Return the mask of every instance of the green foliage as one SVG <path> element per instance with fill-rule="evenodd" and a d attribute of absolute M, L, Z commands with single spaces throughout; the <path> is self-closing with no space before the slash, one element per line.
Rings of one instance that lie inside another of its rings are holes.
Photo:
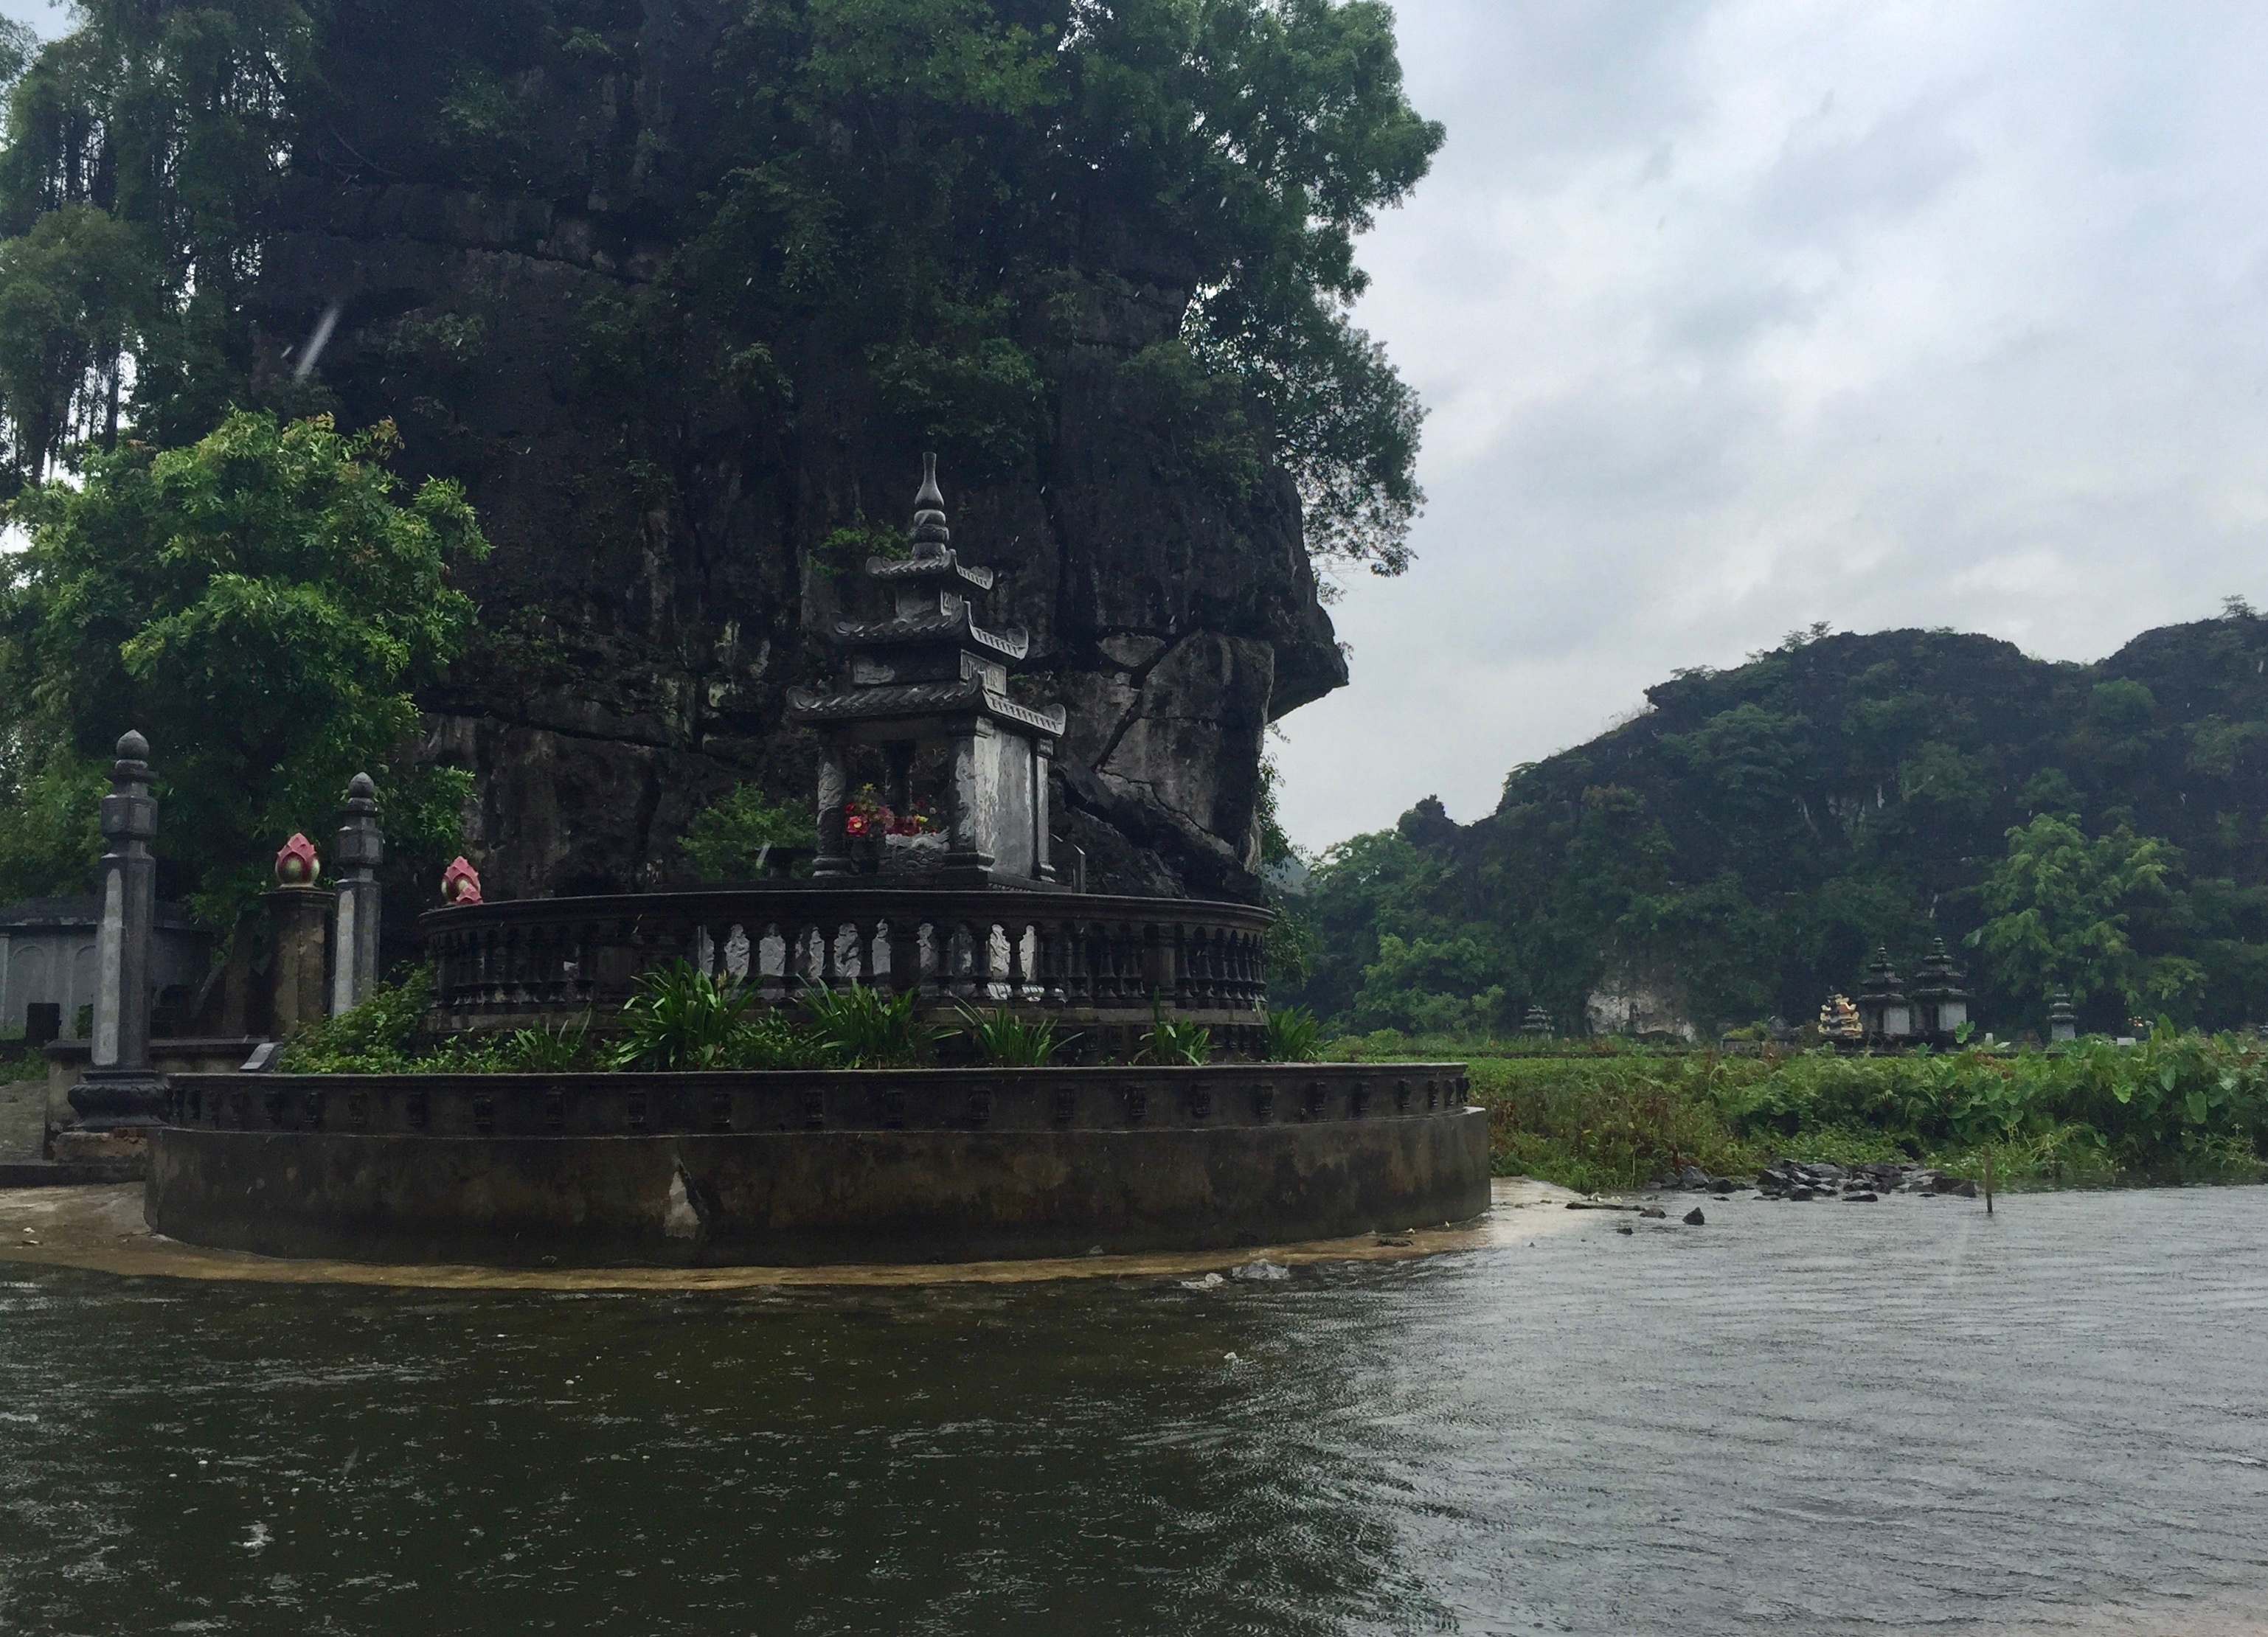
<path fill-rule="evenodd" d="M 158 446 L 188 444 L 219 422 L 231 402 L 246 402 L 253 361 L 246 295 L 261 264 L 261 234 L 301 143 L 292 101 L 313 84 L 315 32 L 306 11 L 291 0 L 226 0 L 225 4 L 150 5 L 122 0 L 75 6 L 76 27 L 40 48 L 8 94 L 6 142 L 0 149 L 0 233 L 14 242 L 0 252 L 0 405 L 12 468 L 29 478 L 56 459 L 75 465 L 85 439 L 106 449 L 122 413 L 139 437 Z M 18 332 L 16 315 L 30 315 L 40 328 Z M 131 404 L 118 401 L 129 378 Z"/>
<path fill-rule="evenodd" d="M 85 485 L 32 488 L 11 508 L 32 535 L 28 549 L 0 560 L 0 694 L 18 704 L 18 785 L 60 811 L 128 726 L 145 732 L 163 782 L 160 863 L 216 924 L 227 925 L 266 884 L 269 856 L 293 830 L 325 833 L 352 774 L 367 770 L 378 782 L 390 842 L 403 853 L 442 853 L 455 844 L 467 774 L 396 761 L 421 726 L 413 691 L 434 681 L 468 639 L 475 611 L 448 583 L 451 569 L 488 549 L 469 507 L 453 483 L 430 480 L 403 505 L 383 463 L 398 445 L 390 425 L 342 436 L 325 417 L 286 423 L 247 412 L 189 447 L 155 454 L 136 446 L 91 459 Z M 68 833 L 33 831 L 0 866 L 20 879 L 82 833 L 71 815 Z"/>
<path fill-rule="evenodd" d="M 1751 1171 L 1763 1156 L 1738 1138 L 1701 1091 L 1689 1067 L 1636 1059 L 1476 1059 L 1468 1065 L 1473 1100 L 1490 1112 L 1492 1165 L 1499 1174 L 1527 1174 L 1585 1191 L 1631 1189 L 1690 1163 L 1718 1175 Z"/>
<path fill-rule="evenodd" d="M 1716 1174 L 1747 1175 L 1771 1155 L 1844 1162 L 1918 1160 L 1973 1177 L 1989 1149 L 2004 1178 L 2045 1183 L 2256 1179 L 2268 1176 L 2268 1051 L 2231 1037 L 2180 1033 L 2166 1024 L 2134 1049 L 2095 1040 L 2071 1051 L 1918 1053 L 1898 1057 L 1845 1057 L 1828 1051 L 1727 1058 L 1710 1053 L 1476 1058 L 1469 1067 L 1476 1100 L 1490 1110 L 1496 1167 L 1586 1188 L 1631 1188 L 1690 1163 Z"/>
<path fill-rule="evenodd" d="M 1970 939 L 1983 948 L 2004 993 L 2043 1019 L 2055 990 L 2067 988 L 2077 1008 L 2104 995 L 2121 1002 L 2121 1015 L 2172 1005 L 2201 987 L 2205 973 L 2197 961 L 2169 952 L 2147 957 L 2136 947 L 2136 921 L 2170 907 L 2181 856 L 2163 841 L 2137 835 L 2124 824 L 2091 840 L 2070 819 L 2043 813 L 2010 833 L 2007 855 L 1984 882 L 1981 901 L 1991 916 Z"/>
<path fill-rule="evenodd" d="M 2050 664 L 1987 638 L 1912 630 L 1860 636 L 1807 630 L 1733 670 L 1684 672 L 1649 690 L 1647 710 L 1593 741 L 1510 774 L 1496 811 L 1462 826 L 1424 800 L 1392 830 L 1354 838 L 1326 852 L 1286 910 L 1307 929 L 1313 969 L 1271 975 L 1276 999 L 1309 1006 L 1341 1029 L 1504 1036 L 1536 1004 L 1566 1030 L 1583 1029 L 1593 997 L 1645 993 L 1707 1035 L 1766 1017 L 1801 1025 L 1831 993 L 1853 993 L 1878 943 L 1908 976 L 1938 936 L 1957 951 L 1972 934 L 1972 1016 L 2003 1036 L 2044 1028 L 2048 995 L 2062 983 L 2082 994 L 2085 1026 L 2119 1030 L 2132 1015 L 2165 1010 L 2183 1026 L 2229 1027 L 2268 1019 L 2268 620 L 2236 606 L 2220 619 L 2147 633 L 2099 665 Z"/>
<path fill-rule="evenodd" d="M 1273 1062 L 1300 1062 L 1315 1061 L 1322 1053 L 1322 1024 L 1312 1011 L 1294 1005 L 1271 1009 L 1266 1017 L 1267 1059 Z"/>
<path fill-rule="evenodd" d="M 109 788 L 108 765 L 76 753 L 68 745 L 41 745 L 22 729 L 0 725 L 0 903 L 45 894 L 93 891 L 97 862 L 105 849 L 99 825 L 99 802 Z M 0 675 L 6 675 L 5 656 L 0 656 Z"/>
<path fill-rule="evenodd" d="M 29 1049 L 24 1046 L 22 1036 L 0 1039 L 0 1086 L 23 1081 L 46 1078 L 48 1063 L 43 1051 Z"/>
<path fill-rule="evenodd" d="M 809 808 L 774 803 L 758 787 L 743 782 L 695 817 L 679 844 L 702 880 L 711 883 L 752 879 L 758 872 L 768 847 L 812 847 L 815 840 L 815 821 Z"/>
<path fill-rule="evenodd" d="M 279 1069 L 299 1073 L 402 1073 L 418 1067 L 411 1048 L 423 1024 L 434 978 L 431 968 L 420 965 L 393 983 L 380 983 L 363 1003 L 339 1016 L 317 1021 L 293 1037 L 280 1055 Z"/>
<path fill-rule="evenodd" d="M 902 560 L 910 555 L 910 545 L 903 531 L 870 523 L 861 512 L 851 524 L 830 532 L 812 552 L 813 558 L 831 576 L 854 576 L 861 573 L 869 559 Z"/>
<path fill-rule="evenodd" d="M 106 443 L 115 415 L 153 444 L 188 442 L 234 402 L 320 407 L 321 382 L 295 385 L 257 356 L 248 292 L 274 231 L 297 226 L 286 181 L 315 195 L 411 179 L 463 196 L 579 196 L 593 187 L 632 209 L 656 264 L 629 293 L 599 302 L 570 373 L 627 429 L 622 459 L 666 470 L 711 400 L 739 399 L 785 436 L 850 363 L 907 444 L 939 448 L 956 468 L 1035 466 L 1054 432 L 1065 369 L 1094 342 L 1094 300 L 1130 276 L 1153 282 L 1182 332 L 1135 361 L 1121 397 L 1142 408 L 1133 450 L 1242 515 L 1270 459 L 1288 466 L 1303 496 L 1313 554 L 1396 573 L 1407 561 L 1419 412 L 1409 390 L 1347 312 L 1365 287 L 1352 239 L 1422 177 L 1443 135 L 1407 103 L 1386 4 L 1353 0 L 747 0 L 704 49 L 705 74 L 674 73 L 651 54 L 671 49 L 627 12 L 574 0 L 528 0 L 467 29 L 460 8 L 420 0 L 373 9 L 237 0 L 188 5 L 83 0 L 74 32 L 43 47 L 11 95 L 0 167 L 0 237 L 48 236 L 0 279 L 0 312 L 35 312 L 36 358 L 0 361 L 0 402 L 22 473 Z M 465 363 L 403 332 L 410 413 L 446 437 Z M 673 84 L 666 128 L 587 117 L 660 74 Z"/>
<path fill-rule="evenodd" d="M 664 1072 L 743 1068 L 751 1048 L 751 1024 L 746 1015 L 755 998 L 754 991 L 715 978 L 681 958 L 639 976 L 634 994 L 622 1009 L 620 1031 L 610 1056 L 615 1068 Z"/>
<path fill-rule="evenodd" d="M 1209 1061 L 1211 1054 L 1211 1041 L 1209 1029 L 1192 1022 L 1164 1017 L 1161 1006 L 1153 999 L 1153 1024 L 1143 1034 L 1136 1059 L 1137 1062 L 1158 1065 L 1200 1065 Z"/>
<path fill-rule="evenodd" d="M 494 1056 L 497 1071 L 521 1073 L 563 1073 L 592 1067 L 594 1052 L 587 1017 L 566 1024 L 546 1024 L 515 1031 L 498 1044 Z"/>
<path fill-rule="evenodd" d="M 1063 1044 L 1056 1039 L 1053 1022 L 1025 1023 L 1003 1008 L 987 1016 L 964 1005 L 961 1009 L 965 1029 L 983 1063 L 1006 1068 L 1042 1067 L 1052 1061 Z"/>
<path fill-rule="evenodd" d="M 902 1068 L 925 1063 L 938 1040 L 952 1031 L 923 1024 L 915 1017 L 918 996 L 909 990 L 887 998 L 867 986 L 853 983 L 835 987 L 815 984 L 806 987 L 800 1001 L 810 1024 L 810 1037 L 820 1061 L 828 1067 L 845 1068 Z"/>
<path fill-rule="evenodd" d="M 27 234 L 0 241 L 0 413 L 4 415 L 16 481 L 37 479 L 55 451 L 94 439 L 107 448 L 117 431 L 126 359 L 157 307 L 158 283 L 140 235 L 99 209 L 74 203 L 41 216 Z"/>

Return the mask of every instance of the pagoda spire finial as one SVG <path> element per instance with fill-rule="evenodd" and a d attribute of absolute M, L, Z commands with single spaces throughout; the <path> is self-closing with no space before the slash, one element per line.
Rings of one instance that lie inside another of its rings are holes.
<path fill-rule="evenodd" d="M 951 541 L 944 509 L 944 499 L 937 483 L 935 453 L 924 454 L 924 481 L 915 500 L 916 508 L 911 537 L 915 555 L 926 557 L 942 554 Z"/>

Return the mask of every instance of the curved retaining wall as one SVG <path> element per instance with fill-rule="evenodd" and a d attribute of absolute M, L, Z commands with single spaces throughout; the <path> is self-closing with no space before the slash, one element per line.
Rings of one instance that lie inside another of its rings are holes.
<path fill-rule="evenodd" d="M 528 1265 L 707 1265 L 981 1259 L 1263 1244 L 1465 1220 L 1485 1210 L 1490 1194 L 1486 1114 L 1466 1105 L 1462 1065 L 1227 1065 L 1207 1068 L 570 1075 L 184 1075 L 174 1080 L 174 1123 L 153 1134 L 144 1211 L 155 1231 L 190 1243 L 287 1256 Z"/>

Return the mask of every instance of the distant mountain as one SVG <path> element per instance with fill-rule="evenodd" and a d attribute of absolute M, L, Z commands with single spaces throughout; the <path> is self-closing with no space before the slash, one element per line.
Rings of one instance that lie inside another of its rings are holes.
<path fill-rule="evenodd" d="M 1646 711 L 1587 744 L 1510 773 L 1496 812 L 1461 827 L 1428 797 L 1387 831 L 1332 848 L 1291 904 L 1311 934 L 1310 975 L 1278 990 L 1354 1027 L 1455 1030 L 1513 1027 L 1538 1005 L 1561 1026 L 1718 1029 L 1775 1016 L 1800 1023 L 1833 991 L 1853 992 L 1877 943 L 1908 972 L 1940 936 L 1971 969 L 1981 1023 L 2009 1032 L 2039 1025 L 2058 971 L 2088 978 L 2087 1021 L 2108 1028 L 2140 1005 L 2216 1027 L 2268 1017 L 2268 621 L 2235 603 L 2221 619 L 2149 631 L 2095 665 L 2036 660 L 2001 640 L 1940 631 L 1800 635 L 1733 670 L 1683 672 L 1648 691 Z M 2070 819 L 2029 831 L 2011 865 L 2011 834 L 2046 815 Z M 1993 935 L 1975 949 L 1964 941 L 1997 915 Z"/>

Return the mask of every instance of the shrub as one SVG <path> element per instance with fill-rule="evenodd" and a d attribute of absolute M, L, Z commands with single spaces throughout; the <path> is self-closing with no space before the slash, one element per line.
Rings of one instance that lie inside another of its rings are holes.
<path fill-rule="evenodd" d="M 1292 1006 L 1270 1011 L 1266 1017 L 1267 1059 L 1274 1062 L 1300 1062 L 1314 1061 L 1322 1053 L 1322 1024 L 1314 1013 L 1307 1008 Z"/>
<path fill-rule="evenodd" d="M 1144 1034 L 1136 1061 L 1160 1065 L 1201 1065 L 1210 1061 L 1211 1052 L 1211 1031 L 1198 1024 L 1165 1017 L 1160 1003 L 1153 997 L 1153 1025 Z"/>
<path fill-rule="evenodd" d="M 1061 1045 L 1077 1038 L 1076 1034 L 1061 1042 L 1057 1040 L 1052 1022 L 1026 1023 L 1003 1009 L 988 1016 L 965 1006 L 961 1009 L 966 1031 L 983 1063 L 1002 1067 L 1041 1067 L 1051 1061 Z"/>
<path fill-rule="evenodd" d="M 639 977 L 637 993 L 623 1005 L 623 1030 L 611 1053 L 612 1068 L 667 1071 L 737 1068 L 747 1047 L 746 1012 L 755 995 L 738 983 L 719 984 L 714 977 L 681 958 Z"/>
<path fill-rule="evenodd" d="M 853 983 L 838 987 L 813 984 L 802 995 L 802 1004 L 811 1022 L 811 1038 L 821 1062 L 834 1068 L 895 1068 L 913 1066 L 926 1061 L 937 1040 L 951 1031 L 924 1024 L 914 1017 L 917 997 L 911 990 L 887 998 L 867 986 Z"/>
<path fill-rule="evenodd" d="M 415 1067 L 410 1046 L 423 1025 L 432 985 L 432 969 L 420 965 L 394 983 L 378 985 L 368 999 L 345 1013 L 311 1024 L 292 1039 L 280 1055 L 279 1068 L 305 1073 L 402 1073 Z"/>

